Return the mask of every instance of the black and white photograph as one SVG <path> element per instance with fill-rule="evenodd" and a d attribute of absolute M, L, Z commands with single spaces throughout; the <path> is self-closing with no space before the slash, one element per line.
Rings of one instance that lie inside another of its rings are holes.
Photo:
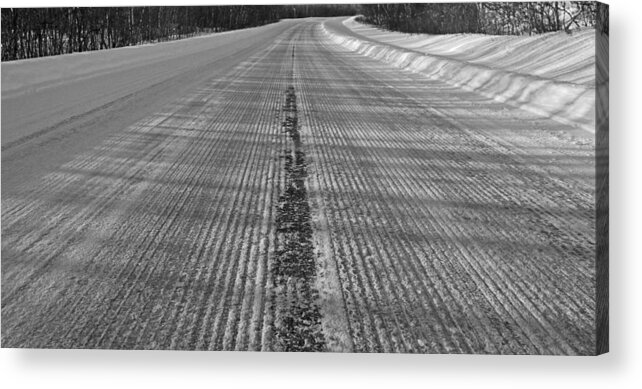
<path fill-rule="evenodd" d="M 160 5 L 1 7 L 1 348 L 439 354 L 594 356 L 609 352 L 609 5 L 591 1 L 530 2 L 267 4 Z"/>

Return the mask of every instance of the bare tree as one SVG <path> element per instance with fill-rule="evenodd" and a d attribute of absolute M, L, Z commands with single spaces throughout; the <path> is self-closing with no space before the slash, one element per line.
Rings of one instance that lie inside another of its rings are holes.
<path fill-rule="evenodd" d="M 598 2 L 508 2 L 462 3 L 404 4 L 371 4 L 361 5 L 360 9 L 364 21 L 391 30 L 413 33 L 445 34 L 450 33 L 481 33 L 501 35 L 516 35 L 540 33 L 563 30 L 569 32 L 576 27 L 595 26 L 598 9 Z"/>
<path fill-rule="evenodd" d="M 292 6 L 248 5 L 228 6 L 158 7 L 60 8 L 3 8 L 1 12 L 1 28 L 2 61 L 12 60 L 111 48 L 188 37 L 196 34 L 251 27 L 275 22 L 284 17 L 292 17 Z M 297 17 L 351 15 L 356 14 L 356 6 L 340 4 L 338 5 L 308 5 L 299 7 Z"/>

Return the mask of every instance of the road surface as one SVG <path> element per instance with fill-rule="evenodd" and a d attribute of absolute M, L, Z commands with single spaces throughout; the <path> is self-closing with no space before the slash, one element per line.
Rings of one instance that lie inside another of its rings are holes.
<path fill-rule="evenodd" d="M 168 49 L 163 58 L 60 81 L 37 90 L 6 92 L 3 78 L 2 117 L 2 347 L 458 353 L 594 354 L 595 290 L 594 144 L 593 135 L 355 54 L 327 40 L 320 27 L 322 20 L 308 19 L 202 39 L 203 44 L 188 54 Z"/>

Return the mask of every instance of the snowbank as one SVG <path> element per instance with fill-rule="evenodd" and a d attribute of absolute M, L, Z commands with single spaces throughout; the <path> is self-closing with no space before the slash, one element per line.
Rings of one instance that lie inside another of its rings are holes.
<path fill-rule="evenodd" d="M 549 117 L 563 123 L 578 126 L 590 132 L 595 132 L 595 32 L 591 28 L 572 35 L 562 33 L 546 34 L 533 37 L 502 37 L 473 34 L 462 34 L 433 36 L 424 34 L 414 35 L 390 32 L 362 25 L 349 18 L 342 24 L 335 21 L 324 23 L 321 28 L 332 41 L 358 53 L 386 62 L 400 68 L 424 74 L 428 76 L 526 110 Z"/>

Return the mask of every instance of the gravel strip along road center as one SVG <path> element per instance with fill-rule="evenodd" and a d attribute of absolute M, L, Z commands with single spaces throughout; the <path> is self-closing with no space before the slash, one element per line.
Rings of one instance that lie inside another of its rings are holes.
<path fill-rule="evenodd" d="M 165 57 L 31 87 L 18 86 L 5 93 L 5 79 L 13 71 L 3 63 L 2 132 L 2 347 L 458 353 L 593 354 L 595 341 L 595 188 L 594 135 L 349 51 L 328 39 L 321 25 L 342 20 L 288 20 L 268 26 L 162 46 Z M 153 47 L 124 49 L 143 54 Z"/>

